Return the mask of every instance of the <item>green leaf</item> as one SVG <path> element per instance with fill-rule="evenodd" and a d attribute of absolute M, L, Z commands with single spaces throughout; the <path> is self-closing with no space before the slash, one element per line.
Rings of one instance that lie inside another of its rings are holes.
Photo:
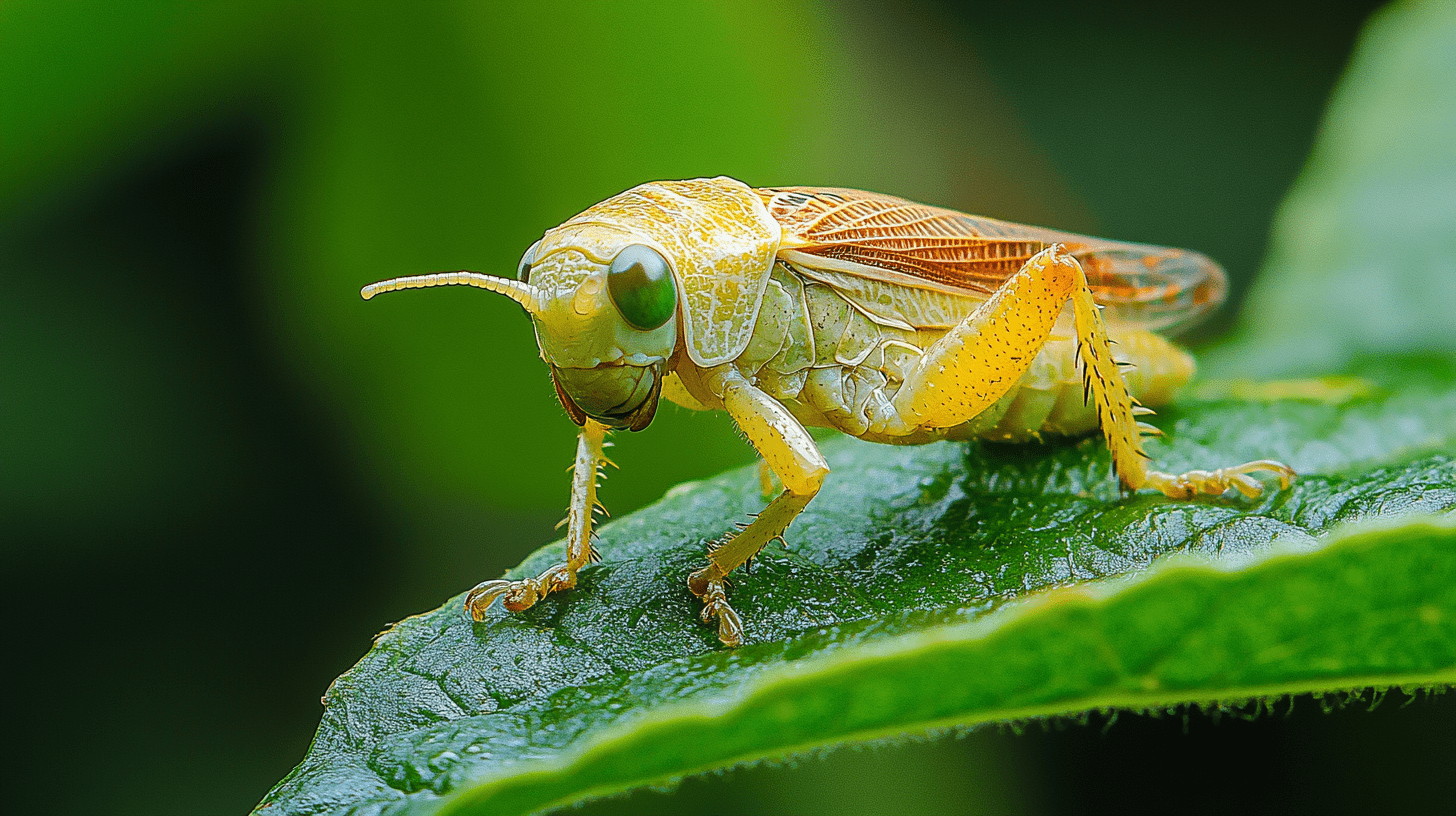
<path fill-rule="evenodd" d="M 729 652 L 696 617 L 698 605 L 683 583 L 710 540 L 762 503 L 752 468 L 677 489 L 660 503 L 602 528 L 603 562 L 583 571 L 579 588 L 513 617 L 497 610 L 481 625 L 463 615 L 460 597 L 395 627 L 327 693 L 325 718 L 307 759 L 267 798 L 262 814 L 299 814 L 372 804 L 441 805 L 445 812 L 517 812 L 848 739 L 1106 707 L 1143 707 L 1314 690 L 1452 682 L 1456 673 L 1456 528 L 1427 521 L 1354 534 L 1321 546 L 1313 538 L 1343 522 L 1456 509 L 1456 371 L 1451 363 L 1405 361 L 1411 377 L 1367 371 L 1370 393 L 1347 403 L 1192 401 L 1164 417 L 1173 441 L 1150 446 L 1156 460 L 1175 469 L 1276 455 L 1306 473 L 1293 487 L 1249 506 L 1227 501 L 1179 503 L 1146 494 L 1119 499 L 1100 440 L 1032 447 L 952 444 L 899 448 L 839 439 L 823 445 L 835 473 L 792 530 L 790 549 L 771 549 L 734 586 L 733 601 L 746 618 L 749 645 Z M 1141 573 L 1126 584 L 1073 588 L 996 609 L 1030 592 L 1083 580 Z M 532 574 L 562 556 L 559 543 L 534 554 L 513 575 Z M 1190 553 L 1213 561 L 1145 569 L 1168 553 Z"/>
<path fill-rule="evenodd" d="M 835 472 L 790 532 L 788 549 L 771 548 L 732 588 L 733 603 L 746 616 L 747 646 L 723 650 L 684 584 L 709 542 L 763 503 L 751 468 L 675 489 L 659 503 L 601 529 L 603 562 L 583 571 L 578 588 L 512 617 L 497 610 L 479 625 L 463 615 L 460 598 L 394 626 L 325 696 L 325 716 L 307 757 L 260 805 L 260 814 L 513 813 L 551 807 L 712 769 L 846 741 L 1098 709 L 1229 703 L 1299 692 L 1456 683 L 1456 355 L 1456 323 L 1442 299 L 1452 253 L 1434 251 L 1456 233 L 1445 176 L 1451 153 L 1429 125 L 1456 110 L 1446 70 L 1456 29 L 1450 5 L 1402 5 L 1378 18 L 1333 107 L 1327 136 L 1281 217 L 1268 279 L 1249 301 L 1240 341 L 1221 349 L 1215 369 L 1224 375 L 1293 370 L 1328 378 L 1314 383 L 1207 382 L 1158 419 L 1169 440 L 1148 446 L 1160 468 L 1176 471 L 1270 457 L 1286 461 L 1303 474 L 1293 488 L 1252 501 L 1173 502 L 1153 495 L 1120 496 L 1097 438 L 1031 447 L 947 443 L 899 449 L 836 438 L 822 446 Z M 510 575 L 531 575 L 562 556 L 558 543 L 536 552 Z M 1398 242 L 1361 224 L 1411 224 L 1424 225 Z M 1359 288 L 1332 291 L 1332 278 Z"/>
<path fill-rule="evenodd" d="M 1392 3 L 1372 18 L 1357 48 L 1352 68 L 1335 92 L 1307 167 L 1276 216 L 1268 261 L 1249 298 L 1231 344 L 1204 358 L 1206 370 L 1270 376 L 1338 370 L 1363 353 L 1401 354 L 1456 347 L 1456 157 L 1456 85 L 1456 3 Z"/>

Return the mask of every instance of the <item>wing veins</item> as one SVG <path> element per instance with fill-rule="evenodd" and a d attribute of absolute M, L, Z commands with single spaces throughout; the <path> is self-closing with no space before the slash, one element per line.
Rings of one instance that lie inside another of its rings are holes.
<path fill-rule="evenodd" d="M 902 286 L 923 280 L 925 286 L 982 296 L 995 290 L 1019 270 L 1026 260 L 1052 242 L 1063 243 L 1082 263 L 1097 302 L 1109 306 L 1108 320 L 1152 329 L 1186 325 L 1222 301 L 1227 283 L 1221 268 L 1199 253 L 1163 247 L 1112 241 L 1016 224 L 855 190 L 827 188 L 760 189 L 765 206 L 783 228 L 786 240 L 806 265 L 820 257 L 842 273 L 868 278 L 903 278 Z"/>

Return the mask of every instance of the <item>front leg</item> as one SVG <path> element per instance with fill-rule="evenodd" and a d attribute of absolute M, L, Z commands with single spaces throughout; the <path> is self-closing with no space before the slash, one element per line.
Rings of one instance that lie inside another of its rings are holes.
<path fill-rule="evenodd" d="M 707 383 L 783 485 L 783 491 L 745 528 L 713 546 L 708 553 L 709 565 L 692 574 L 688 582 L 690 590 L 704 602 L 702 616 L 705 623 L 717 617 L 720 641 L 731 647 L 741 645 L 743 638 L 742 620 L 727 602 L 726 575 L 750 559 L 771 541 L 779 537 L 819 490 L 829 469 L 812 438 L 800 423 L 778 402 L 755 386 L 730 364 L 708 372 Z"/>
<path fill-rule="evenodd" d="M 602 508 L 595 497 L 600 468 L 609 461 L 602 452 L 607 427 L 588 419 L 583 425 L 579 436 L 573 472 L 572 492 L 566 521 L 568 528 L 566 560 L 547 569 L 535 578 L 512 581 L 497 579 L 481 582 L 466 596 L 465 609 L 475 621 L 483 620 L 490 605 L 498 598 L 502 598 L 502 606 L 510 612 L 524 611 L 551 592 L 574 588 L 578 571 L 596 556 L 591 541 L 594 512 Z"/>

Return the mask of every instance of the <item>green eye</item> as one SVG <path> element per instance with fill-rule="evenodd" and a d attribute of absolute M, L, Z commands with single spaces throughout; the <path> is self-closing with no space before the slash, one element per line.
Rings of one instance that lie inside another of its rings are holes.
<path fill-rule="evenodd" d="M 609 293 L 619 312 L 629 325 L 641 331 L 648 331 L 662 327 L 675 312 L 676 302 L 675 284 L 667 261 L 656 251 L 644 245 L 629 245 L 618 253 L 608 268 L 607 283 Z"/>

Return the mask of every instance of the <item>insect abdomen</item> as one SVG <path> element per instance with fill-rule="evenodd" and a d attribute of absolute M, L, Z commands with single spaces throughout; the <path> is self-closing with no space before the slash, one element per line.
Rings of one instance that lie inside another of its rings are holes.
<path fill-rule="evenodd" d="M 1080 435 L 1094 431 L 1099 425 L 1094 406 L 1086 400 L 1081 372 L 1076 362 L 1076 341 L 1071 337 L 1054 337 L 1049 339 L 1017 386 L 980 415 L 949 435 L 954 438 L 978 438 L 999 441 L 1020 442 L 1046 435 Z M 1151 407 L 1169 403 L 1175 390 L 1190 380 L 1195 370 L 1193 357 L 1159 335 L 1144 331 L 1126 331 L 1113 336 L 1116 360 L 1129 364 L 1123 367 L 1123 376 L 1130 392 L 1140 403 Z"/>
<path fill-rule="evenodd" d="M 735 364 L 807 425 L 832 428 L 873 442 L 918 443 L 940 438 L 1022 441 L 1046 435 L 1080 435 L 1097 429 L 1096 411 L 1084 401 L 1083 381 L 1076 360 L 1074 338 L 1055 335 L 1048 340 L 1018 384 L 973 420 L 952 428 L 925 430 L 910 426 L 894 412 L 892 401 L 921 353 L 944 333 L 939 330 L 906 331 L 874 323 L 831 286 L 804 281 L 781 264 L 774 272 L 749 346 Z M 1159 335 L 1139 330 L 1124 330 L 1114 335 L 1117 358 L 1132 365 L 1123 370 L 1130 391 L 1139 401 L 1152 407 L 1169 401 L 1173 391 L 1191 378 L 1194 368 L 1192 357 Z"/>

